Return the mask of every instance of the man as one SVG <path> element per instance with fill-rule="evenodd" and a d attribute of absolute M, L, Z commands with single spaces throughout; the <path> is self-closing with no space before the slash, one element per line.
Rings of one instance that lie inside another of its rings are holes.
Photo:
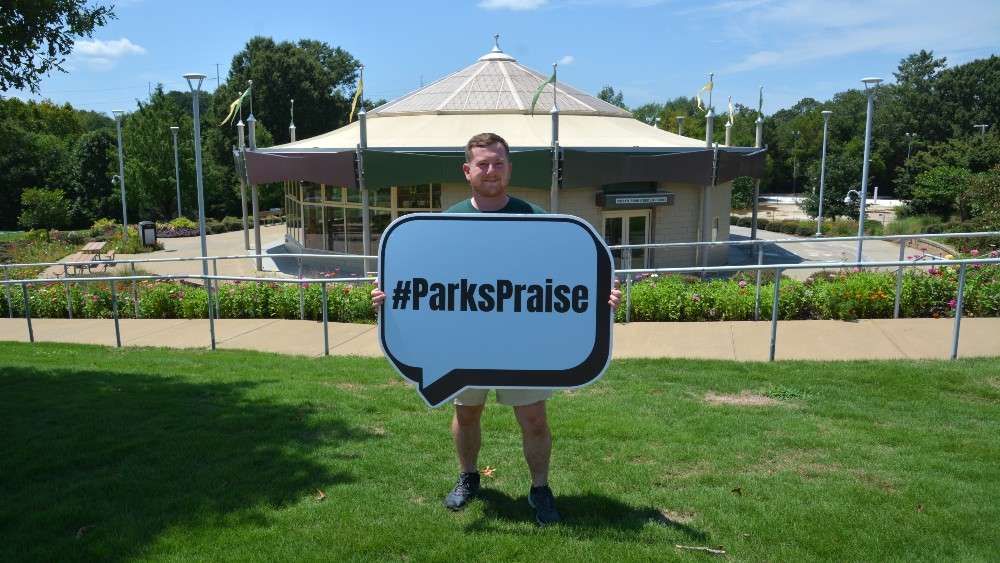
<path fill-rule="evenodd" d="M 472 191 L 472 197 L 450 207 L 445 213 L 515 213 L 522 214 L 545 213 L 540 207 L 506 194 L 512 170 L 507 142 L 495 133 L 482 133 L 471 138 L 466 145 L 463 171 Z M 514 389 L 496 389 L 497 402 L 512 407 L 522 431 L 523 452 L 531 474 L 532 483 L 528 498 L 529 504 L 535 509 L 537 523 L 544 525 L 560 521 L 553 494 L 548 485 L 548 477 L 552 440 L 546 414 L 546 401 L 552 394 L 552 390 Z M 480 421 L 488 392 L 484 389 L 467 389 L 454 398 L 455 410 L 451 428 L 461 472 L 454 488 L 444 500 L 444 505 L 451 510 L 460 510 L 476 495 L 480 487 L 480 477 L 477 464 L 481 441 Z M 386 297 L 378 287 L 372 291 L 373 307 L 379 307 Z M 614 288 L 608 303 L 615 308 L 620 301 L 620 292 Z"/>

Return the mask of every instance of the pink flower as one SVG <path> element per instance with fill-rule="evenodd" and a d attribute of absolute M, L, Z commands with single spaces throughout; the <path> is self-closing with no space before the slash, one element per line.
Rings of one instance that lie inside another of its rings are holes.
<path fill-rule="evenodd" d="M 691 299 L 695 302 L 700 302 L 701 300 L 701 296 L 698 294 L 696 293 L 692 295 Z"/>
<path fill-rule="evenodd" d="M 949 308 L 954 310 L 955 309 L 957 304 L 957 300 L 954 298 L 948 302 Z"/>
<path fill-rule="evenodd" d="M 739 279 L 738 285 L 741 289 L 746 287 L 748 284 L 748 282 L 746 280 L 742 279 L 740 281 Z"/>
<path fill-rule="evenodd" d="M 940 272 L 941 271 L 934 267 L 931 267 L 928 271 L 929 274 L 934 275 L 938 275 Z"/>
<path fill-rule="evenodd" d="M 980 254 L 979 253 L 978 249 L 973 249 L 969 252 L 971 256 L 976 257 Z"/>
<path fill-rule="evenodd" d="M 307 282 L 301 284 L 303 288 L 307 288 L 309 287 L 309 283 Z"/>
<path fill-rule="evenodd" d="M 855 267 L 852 268 L 852 272 L 857 273 L 861 271 L 860 267 L 855 266 Z"/>
<path fill-rule="evenodd" d="M 989 255 L 991 258 L 995 258 L 1000 257 L 1000 251 L 996 250 L 994 250 L 990 252 Z"/>

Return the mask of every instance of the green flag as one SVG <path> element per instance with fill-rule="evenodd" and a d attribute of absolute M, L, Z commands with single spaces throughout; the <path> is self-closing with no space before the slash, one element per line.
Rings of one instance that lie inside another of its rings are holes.
<path fill-rule="evenodd" d="M 546 81 L 542 82 L 535 92 L 533 97 L 530 110 L 530 114 L 533 115 L 535 106 L 540 95 L 544 89 L 547 84 L 555 84 L 556 76 L 554 72 Z"/>
<path fill-rule="evenodd" d="M 250 92 L 249 86 L 239 97 L 230 104 L 229 108 L 229 112 L 225 119 L 220 123 L 220 126 L 223 126 L 230 122 L 235 115 L 237 111 L 241 106 L 244 100 L 249 96 Z"/>
<path fill-rule="evenodd" d="M 354 115 L 363 92 L 363 75 L 359 75 L 356 93 L 352 100 L 351 108 L 348 121 L 349 123 L 353 121 Z"/>

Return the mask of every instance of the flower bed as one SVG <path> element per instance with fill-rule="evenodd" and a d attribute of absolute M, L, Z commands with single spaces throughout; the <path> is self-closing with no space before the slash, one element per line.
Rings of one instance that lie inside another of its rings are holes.
<path fill-rule="evenodd" d="M 689 276 L 659 276 L 655 274 L 634 281 L 631 294 L 631 321 L 698 321 L 752 320 L 754 315 L 754 277 L 742 274 L 730 280 L 701 281 Z M 831 319 L 892 318 L 896 273 L 867 271 L 821 273 L 804 282 L 783 277 L 780 288 L 779 315 L 781 319 Z M 221 283 L 218 291 L 222 318 L 299 318 L 299 283 L 260 282 Z M 904 276 L 901 298 L 901 317 L 954 317 L 958 276 L 957 267 L 931 267 L 926 270 L 909 269 Z M 173 282 L 138 281 L 139 318 L 205 318 L 207 314 L 207 294 L 204 288 Z M 1000 316 L 1000 266 L 973 265 L 967 269 L 963 314 L 972 317 Z M 328 286 L 328 319 L 333 322 L 375 322 L 375 315 L 370 306 L 371 284 L 345 284 L 330 282 Z M 70 283 L 70 297 L 74 318 L 112 318 L 110 286 L 107 282 Z M 65 286 L 61 281 L 32 285 L 29 292 L 33 317 L 67 317 Z M 322 319 L 321 285 L 303 283 L 306 319 Z M 134 317 L 130 282 L 117 283 L 120 316 Z M 761 318 L 770 319 L 774 288 L 766 272 L 761 291 Z M 16 286 L 8 289 L 14 316 L 24 316 L 20 287 Z M 0 316 L 8 316 L 8 300 L 0 293 Z M 624 298 L 615 320 L 625 321 Z"/>

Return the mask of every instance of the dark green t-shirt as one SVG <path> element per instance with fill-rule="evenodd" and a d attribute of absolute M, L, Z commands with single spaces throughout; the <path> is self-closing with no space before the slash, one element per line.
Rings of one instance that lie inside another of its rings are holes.
<path fill-rule="evenodd" d="M 509 200 L 505 207 L 490 213 L 529 214 L 543 214 L 548 213 L 542 208 L 529 202 L 510 196 Z M 447 213 L 478 213 L 482 211 L 473 207 L 471 198 L 469 198 L 453 205 L 444 212 Z"/>

